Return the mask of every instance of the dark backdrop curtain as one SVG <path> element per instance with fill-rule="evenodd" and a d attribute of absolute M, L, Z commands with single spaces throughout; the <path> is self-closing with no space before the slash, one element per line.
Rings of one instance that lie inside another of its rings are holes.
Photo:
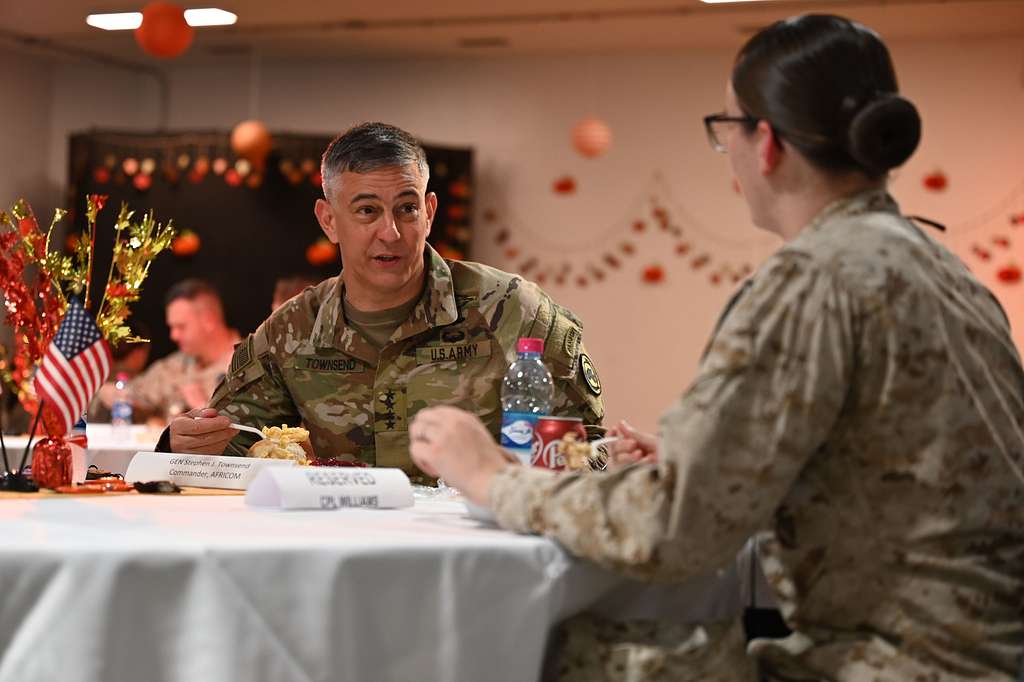
<path fill-rule="evenodd" d="M 237 159 L 231 152 L 228 133 L 185 132 L 152 134 L 94 131 L 70 137 L 68 208 L 73 207 L 71 231 L 79 234 L 84 226 L 85 195 L 91 193 L 110 195 L 98 221 L 93 287 L 102 287 L 110 265 L 114 220 L 123 201 L 139 214 L 152 209 L 161 223 L 171 219 L 179 230 L 190 229 L 201 239 L 201 248 L 192 256 L 161 254 L 153 264 L 130 323 L 143 322 L 150 332 L 153 343 L 151 361 L 174 350 L 164 319 L 164 296 L 171 285 L 187 277 L 201 277 L 215 286 L 223 295 L 227 321 L 243 335 L 254 330 L 269 313 L 276 278 L 301 273 L 321 280 L 339 272 L 340 260 L 317 266 L 307 261 L 307 248 L 323 236 L 312 210 L 315 200 L 322 196 L 319 181 L 319 158 L 332 137 L 324 135 L 273 134 L 274 146 L 258 183 L 248 174 L 235 187 L 226 180 L 236 180 L 230 170 L 217 174 L 217 169 L 234 169 Z M 467 257 L 471 235 L 472 153 L 469 149 L 426 147 L 431 172 L 430 189 L 439 195 L 439 208 L 429 241 L 447 257 Z M 152 166 L 148 185 L 136 176 Z"/>

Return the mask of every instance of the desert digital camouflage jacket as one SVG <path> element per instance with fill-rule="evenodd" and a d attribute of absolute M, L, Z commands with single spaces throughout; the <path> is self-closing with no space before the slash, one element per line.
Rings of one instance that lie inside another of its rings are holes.
<path fill-rule="evenodd" d="M 877 190 L 832 204 L 759 269 L 723 318 L 691 386 L 660 420 L 660 463 L 627 468 L 614 474 L 556 475 L 537 469 L 510 467 L 496 478 L 489 493 L 500 523 L 510 529 L 551 535 L 573 552 L 620 571 L 651 580 L 676 581 L 725 565 L 747 538 L 760 532 L 763 567 L 794 635 L 782 640 L 756 640 L 748 647 L 769 678 L 783 680 L 1015 680 L 1024 650 L 1024 375 L 1003 309 L 958 259 L 901 214 L 891 198 Z M 662 639 L 661 657 L 646 654 L 646 670 L 622 672 L 622 679 L 687 679 L 687 669 Z M 593 661 L 592 679 L 620 679 Z"/>
<path fill-rule="evenodd" d="M 331 278 L 297 296 L 276 311 L 236 349 L 228 376 L 215 392 L 211 405 L 250 426 L 305 424 L 312 444 L 318 458 L 356 459 L 379 466 L 399 467 L 416 476 L 409 454 L 408 423 L 425 406 L 453 404 L 478 415 L 497 437 L 501 416 L 499 397 L 501 380 L 516 355 L 517 339 L 522 336 L 545 338 L 544 360 L 556 381 L 553 414 L 579 416 L 588 424 L 598 424 L 603 417 L 600 382 L 584 349 L 580 322 L 530 281 L 480 264 L 444 260 L 428 245 L 426 257 L 427 281 L 421 301 L 380 352 L 345 322 L 342 306 L 343 286 L 341 276 Z M 225 454 L 244 454 L 254 438 L 242 434 L 233 440 Z"/>

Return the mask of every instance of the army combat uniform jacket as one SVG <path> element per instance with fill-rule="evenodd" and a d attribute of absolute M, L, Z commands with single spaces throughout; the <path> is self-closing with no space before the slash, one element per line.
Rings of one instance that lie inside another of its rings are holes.
<path fill-rule="evenodd" d="M 210 405 L 249 426 L 304 424 L 317 457 L 362 461 L 376 466 L 399 467 L 416 476 L 409 454 L 408 424 L 418 410 L 428 406 L 454 405 L 478 415 L 497 438 L 501 417 L 499 398 L 501 380 L 515 356 L 518 337 L 531 336 L 545 339 L 544 361 L 553 375 L 555 392 L 552 414 L 581 417 L 587 424 L 598 424 L 603 417 L 600 382 L 583 346 L 580 322 L 567 310 L 558 306 L 534 284 L 519 277 L 477 263 L 446 261 L 427 245 L 425 294 L 380 351 L 346 323 L 343 312 L 343 282 L 340 275 L 302 293 L 277 310 L 237 348 L 227 378 L 217 389 Z M 245 454 L 254 437 L 236 436 L 224 454 Z"/>
<path fill-rule="evenodd" d="M 760 268 L 720 325 L 690 387 L 662 417 L 658 464 L 630 467 L 609 475 L 558 476 L 538 469 L 510 466 L 495 478 L 489 494 L 499 522 L 507 528 L 550 535 L 574 553 L 631 575 L 658 581 L 679 581 L 727 564 L 747 538 L 760 532 L 763 567 L 793 635 L 781 640 L 755 640 L 748 648 L 770 680 L 1015 680 L 1024 650 L 1024 373 L 1002 308 L 959 260 L 903 216 L 887 194 L 876 190 L 832 204 Z M 601 668 L 610 659 L 576 662 L 593 668 L 576 679 L 689 679 L 687 669 L 664 639 L 652 636 L 640 670 Z M 703 679 L 736 679 L 720 661 L 716 673 Z M 626 629 L 619 649 L 630 649 Z"/>

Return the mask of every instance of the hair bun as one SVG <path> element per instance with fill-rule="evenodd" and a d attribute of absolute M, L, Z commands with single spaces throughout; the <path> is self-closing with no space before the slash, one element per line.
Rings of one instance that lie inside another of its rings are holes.
<path fill-rule="evenodd" d="M 921 120 L 915 106 L 908 100 L 895 93 L 885 93 L 865 105 L 851 120 L 848 135 L 848 151 L 852 158 L 872 175 L 879 175 L 905 162 L 915 150 L 920 140 L 921 130 Z"/>

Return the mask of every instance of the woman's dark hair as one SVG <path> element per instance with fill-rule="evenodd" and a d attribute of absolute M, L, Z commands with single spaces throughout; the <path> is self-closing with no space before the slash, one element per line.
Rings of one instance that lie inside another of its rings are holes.
<path fill-rule="evenodd" d="M 776 22 L 755 35 L 741 49 L 734 64 L 731 83 L 739 105 L 747 115 L 768 121 L 779 136 L 821 169 L 832 172 L 859 171 L 874 179 L 906 161 L 918 146 L 922 124 L 914 104 L 900 96 L 890 54 L 879 36 L 868 28 L 844 18 L 830 15 L 805 15 Z"/>

